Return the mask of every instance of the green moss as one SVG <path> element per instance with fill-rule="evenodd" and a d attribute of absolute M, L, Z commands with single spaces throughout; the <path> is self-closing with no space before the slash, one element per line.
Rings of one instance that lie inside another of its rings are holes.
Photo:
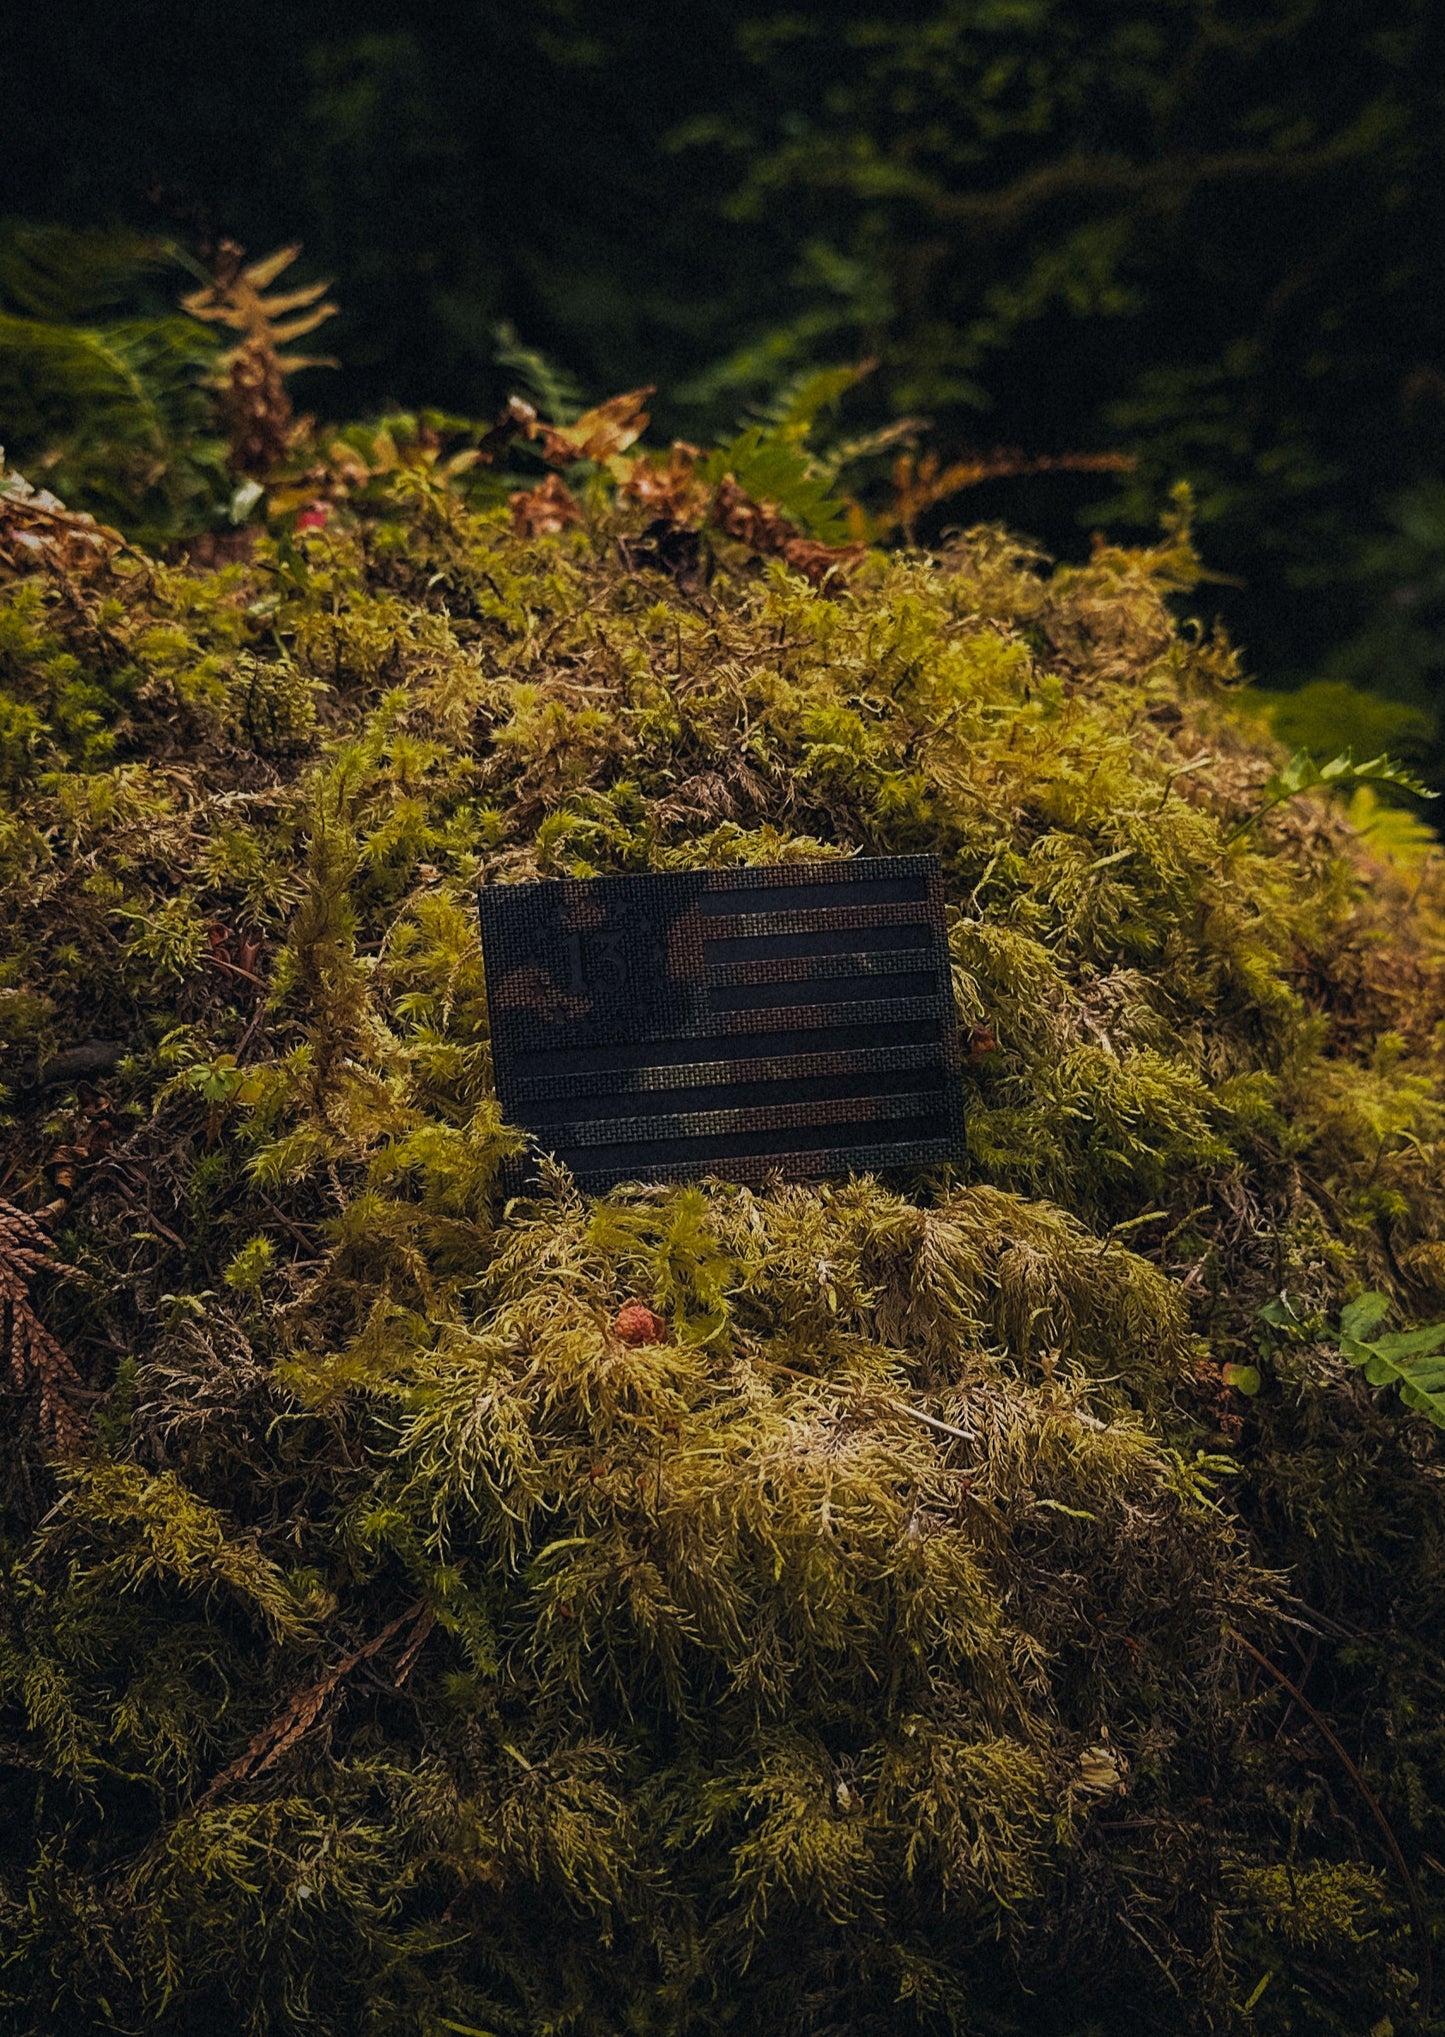
<path fill-rule="evenodd" d="M 21 1377 L 7 1435 L 0 1999 L 16 2031 L 796 2032 L 1363 2031 L 1418 2004 L 1419 1954 L 1406 1891 L 1349 1770 L 1233 1639 L 1242 1632 L 1309 1689 L 1389 1819 L 1438 1928 L 1445 1792 L 1440 1437 L 1366 1384 L 1327 1331 L 1351 1293 L 1390 1293 L 1402 1322 L 1438 1314 L 1445 1225 L 1440 879 L 1374 862 L 1325 803 L 1296 802 L 1231 840 L 1275 764 L 1233 709 L 1233 655 L 1174 626 L 1165 599 L 1188 571 L 1180 539 L 1051 575 L 1000 532 L 976 531 L 936 559 L 873 556 L 828 595 L 725 544 L 706 597 L 625 566 L 615 540 L 646 518 L 594 488 L 582 528 L 527 541 L 426 473 L 375 482 L 365 519 L 258 541 L 251 561 L 208 574 L 125 556 L 87 581 L 38 576 L 0 599 L 10 1193 L 53 1211 L 72 1276 L 37 1297 L 99 1403 L 80 1454 L 52 1469 Z M 512 1202 L 496 1186 L 517 1139 L 493 1101 L 477 884 L 920 848 L 943 859 L 964 1046 L 969 1162 L 909 1181 L 627 1190 L 587 1203 L 563 1176 Z M 116 1045 L 101 1071 L 41 1084 L 54 1056 L 96 1038 Z M 665 1342 L 632 1346 L 611 1325 L 629 1299 L 666 1317 Z M 1223 1365 L 1253 1365 L 1259 1393 L 1232 1393 Z"/>

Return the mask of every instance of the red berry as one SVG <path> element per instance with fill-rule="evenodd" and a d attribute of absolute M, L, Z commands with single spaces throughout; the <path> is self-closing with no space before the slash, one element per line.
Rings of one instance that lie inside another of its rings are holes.
<path fill-rule="evenodd" d="M 612 1328 L 615 1335 L 626 1344 L 634 1346 L 660 1343 L 666 1341 L 668 1326 L 666 1320 L 642 1303 L 632 1300 L 622 1306 L 613 1320 Z"/>

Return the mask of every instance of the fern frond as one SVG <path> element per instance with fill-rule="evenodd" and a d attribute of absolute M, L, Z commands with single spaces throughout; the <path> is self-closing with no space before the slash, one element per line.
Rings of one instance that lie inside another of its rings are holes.
<path fill-rule="evenodd" d="M 0 308 L 18 315 L 64 326 L 96 319 L 133 301 L 138 277 L 180 263 L 179 252 L 171 243 L 126 232 L 0 221 Z"/>
<path fill-rule="evenodd" d="M 753 502 L 772 504 L 814 538 L 831 543 L 842 543 L 848 536 L 844 505 L 832 494 L 830 476 L 819 469 L 793 438 L 752 426 L 712 453 L 701 467 L 702 478 L 716 486 L 729 476 Z"/>
<path fill-rule="evenodd" d="M 845 394 L 874 370 L 877 361 L 867 360 L 856 364 L 801 371 L 785 380 L 769 398 L 751 407 L 750 421 L 799 443 L 807 437 L 823 413 L 835 408 Z"/>
<path fill-rule="evenodd" d="M 30 1282 L 55 1266 L 53 1242 L 32 1216 L 6 1202 L 0 1202 L 0 1353 L 10 1389 L 33 1395 L 40 1427 L 50 1444 L 63 1449 L 74 1446 L 83 1431 L 72 1400 L 81 1383 L 69 1356 L 39 1318 L 30 1298 Z"/>
<path fill-rule="evenodd" d="M 29 438 L 56 429 L 68 445 L 118 443 L 163 452 L 173 439 L 206 427 L 210 416 L 199 378 L 213 365 L 216 347 L 185 318 L 135 319 L 103 327 L 66 326 L 0 312 L 0 402 L 12 433 Z"/>
<path fill-rule="evenodd" d="M 218 252 L 216 273 L 204 287 L 189 293 L 180 301 L 190 316 L 203 322 L 221 324 L 251 339 L 263 334 L 274 347 L 312 330 L 336 313 L 336 305 L 322 301 L 329 286 L 324 281 L 269 296 L 263 294 L 268 284 L 300 255 L 299 244 L 287 247 L 258 262 L 242 267 L 242 250 L 233 242 L 223 242 Z M 278 322 L 301 308 L 310 306 L 305 317 L 283 326 Z"/>
<path fill-rule="evenodd" d="M 1371 1385 L 1395 1387 L 1406 1406 L 1426 1415 L 1437 1426 L 1445 1429 L 1445 1321 L 1410 1331 L 1374 1334 L 1390 1309 L 1390 1297 L 1372 1291 L 1361 1296 L 1342 1311 L 1339 1329 L 1341 1353 L 1362 1370 Z"/>
<path fill-rule="evenodd" d="M 299 436 L 284 378 L 304 368 L 337 365 L 327 357 L 285 355 L 280 348 L 314 330 L 336 313 L 337 307 L 324 297 L 328 284 L 316 283 L 266 296 L 267 287 L 300 253 L 299 245 L 288 246 L 250 265 L 243 265 L 243 250 L 237 243 L 223 240 L 217 252 L 210 282 L 182 298 L 183 309 L 199 322 L 224 326 L 241 336 L 235 345 L 217 356 L 212 381 L 221 393 L 221 410 L 227 433 L 229 465 L 235 473 L 264 482 L 283 460 Z"/>
<path fill-rule="evenodd" d="M 1356 764 L 1348 750 L 1322 763 L 1307 751 L 1298 751 L 1265 782 L 1263 801 L 1225 836 L 1226 847 L 1242 837 L 1271 811 L 1288 800 L 1312 791 L 1352 791 L 1362 786 L 1389 785 L 1420 799 L 1431 800 L 1439 796 L 1406 767 L 1385 753 Z"/>
<path fill-rule="evenodd" d="M 214 365 L 216 347 L 211 337 L 184 317 L 134 318 L 107 325 L 62 324 L 0 311 L 0 409 L 8 448 L 17 465 L 44 480 L 69 504 L 119 523 L 134 534 L 162 538 L 172 535 L 191 507 L 218 499 L 225 487 L 205 382 Z"/>
<path fill-rule="evenodd" d="M 569 372 L 538 350 L 525 344 L 512 324 L 505 320 L 494 328 L 495 348 L 492 358 L 498 366 L 509 370 L 516 376 L 540 417 L 546 422 L 559 427 L 573 424 L 583 411 L 586 399 L 580 385 Z"/>

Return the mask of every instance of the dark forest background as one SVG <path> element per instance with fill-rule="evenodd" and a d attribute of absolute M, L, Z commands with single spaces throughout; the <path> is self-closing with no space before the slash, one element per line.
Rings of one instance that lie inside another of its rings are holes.
<path fill-rule="evenodd" d="M 427 404 L 481 419 L 514 387 L 518 350 L 538 349 L 588 398 L 654 382 L 662 430 L 715 440 L 810 367 L 877 360 L 843 405 L 851 429 L 918 415 L 943 458 L 1009 446 L 1032 456 L 1123 450 L 1138 462 L 1130 474 L 1064 473 L 991 482 L 939 507 L 923 531 L 1000 516 L 1065 556 L 1086 550 L 1090 531 L 1150 532 L 1176 478 L 1192 483 L 1214 606 L 1267 686 L 1299 689 L 1298 732 L 1368 747 L 1377 734 L 1441 767 L 1434 712 L 1445 683 L 1445 11 L 1431 0 L 956 0 L 760 7 L 738 0 L 459 0 L 415 10 L 306 0 L 152 1 L 123 8 L 16 10 L 0 58 L 0 200 L 12 252 L 37 225 L 116 230 L 204 254 L 227 235 L 256 253 L 300 239 L 303 276 L 332 278 L 340 312 L 323 337 L 342 365 L 304 378 L 300 401 L 334 418 Z M 46 305 L 34 262 L 0 260 L 0 306 L 19 337 L 44 316 L 121 321 L 172 307 L 185 277 L 103 261 L 97 239 L 88 302 Z M 23 472 L 63 427 L 17 340 L 0 381 L 0 433 Z"/>

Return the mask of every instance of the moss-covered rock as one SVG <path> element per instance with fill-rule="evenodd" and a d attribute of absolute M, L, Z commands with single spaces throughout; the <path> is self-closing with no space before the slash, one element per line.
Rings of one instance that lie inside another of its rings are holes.
<path fill-rule="evenodd" d="M 646 564 L 645 508 L 595 497 L 582 524 L 531 539 L 424 471 L 398 470 L 347 514 L 209 569 L 45 546 L 0 584 L 5 948 L 0 1006 L 12 1116 L 4 1194 L 49 1230 L 8 1221 L 0 1997 L 14 2031 L 736 2033 L 1351 2031 L 1416 2028 L 1445 1896 L 1441 1434 L 1341 1355 L 1337 1314 L 1362 1289 L 1391 1295 L 1397 1326 L 1445 1315 L 1440 880 L 1375 859 L 1323 801 L 1294 800 L 1245 828 L 1276 760 L 1232 705 L 1234 657 L 1169 615 L 1190 561 L 1180 540 L 1052 573 L 999 532 L 975 531 L 937 559 L 873 557 L 817 588 L 723 536 L 713 577 Z M 944 862 L 963 1036 L 970 1162 L 954 1173 L 809 1186 L 636 1188 L 584 1202 L 564 1176 L 508 1203 L 495 1184 L 515 1141 L 491 1095 L 477 884 L 927 847 Z M 616 1322 L 630 1301 L 664 1318 L 659 1342 Z"/>

